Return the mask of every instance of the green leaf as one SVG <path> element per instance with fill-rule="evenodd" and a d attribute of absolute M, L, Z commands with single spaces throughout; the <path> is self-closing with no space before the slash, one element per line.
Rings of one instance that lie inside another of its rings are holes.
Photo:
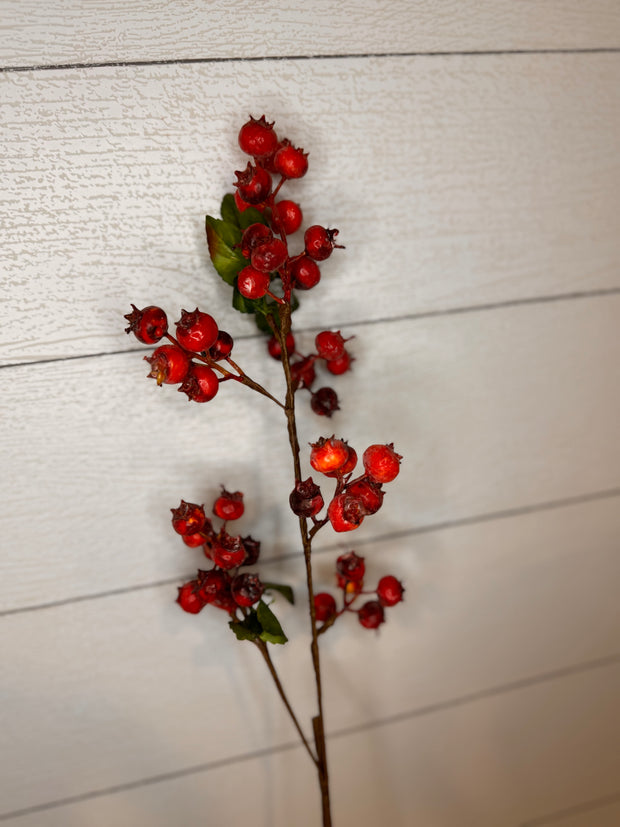
<path fill-rule="evenodd" d="M 262 627 L 258 619 L 256 610 L 252 610 L 243 621 L 235 621 L 231 620 L 228 625 L 235 634 L 238 640 L 256 640 L 262 633 Z"/>
<path fill-rule="evenodd" d="M 268 605 L 261 600 L 258 605 L 257 614 L 258 620 L 261 625 L 263 630 L 260 635 L 260 639 L 266 642 L 270 642 L 276 644 L 284 644 L 288 640 L 284 633 L 280 624 Z"/>
<path fill-rule="evenodd" d="M 226 283 L 232 285 L 237 274 L 248 263 L 239 250 L 235 246 L 241 241 L 241 230 L 235 225 L 206 215 L 206 232 L 210 257 L 217 272 Z"/>
<path fill-rule="evenodd" d="M 248 314 L 256 313 L 256 300 L 251 300 L 244 297 L 235 286 L 233 291 L 232 304 L 233 307 L 240 312 Z"/>
<path fill-rule="evenodd" d="M 289 603 L 294 604 L 294 594 L 293 589 L 289 586 L 284 584 L 270 583 L 263 583 L 266 590 L 274 591 L 274 590 L 281 593 Z"/>
<path fill-rule="evenodd" d="M 253 207 L 248 208 L 242 212 L 237 208 L 233 194 L 228 194 L 223 197 L 221 208 L 221 216 L 224 221 L 241 229 L 242 231 L 252 224 L 259 223 L 268 224 L 267 218 L 257 209 Z"/>

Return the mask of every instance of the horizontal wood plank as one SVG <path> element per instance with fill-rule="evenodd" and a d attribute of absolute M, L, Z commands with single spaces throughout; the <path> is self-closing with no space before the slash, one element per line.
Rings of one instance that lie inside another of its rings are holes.
<path fill-rule="evenodd" d="M 613 0 L 595 0 L 586 7 L 574 0 L 552 0 L 543 4 L 532 2 L 452 0 L 439 6 L 427 0 L 393 0 L 388 7 L 377 0 L 343 0 L 337 4 L 318 0 L 295 7 L 281 0 L 257 4 L 242 0 L 206 4 L 196 0 L 173 5 L 162 0 L 95 1 L 86 4 L 73 0 L 53 0 L 43 6 L 35 0 L 4 0 L 0 43 L 0 66 L 16 66 L 82 62 L 241 58 L 290 55 L 307 55 L 523 49 L 610 48 L 620 47 L 620 14 Z"/>
<path fill-rule="evenodd" d="M 339 226 L 345 247 L 324 264 L 321 284 L 303 297 L 297 325 L 341 325 L 356 319 L 376 319 L 541 296 L 619 288 L 620 247 L 616 224 L 620 186 L 616 139 L 620 129 L 620 55 L 561 55 L 418 58 L 114 68 L 5 75 L 0 78 L 5 170 L 0 206 L 4 235 L 0 256 L 5 310 L 0 339 L 0 358 L 4 364 L 132 348 L 121 328 L 130 304 L 162 304 L 176 320 L 179 307 L 200 304 L 234 334 L 249 334 L 256 328 L 230 308 L 230 289 L 212 272 L 204 238 L 204 212 L 217 213 L 223 192 L 232 189 L 233 171 L 244 163 L 234 137 L 247 112 L 270 114 L 282 132 L 311 151 L 308 178 L 291 184 L 289 194 L 304 206 L 305 222 Z"/>

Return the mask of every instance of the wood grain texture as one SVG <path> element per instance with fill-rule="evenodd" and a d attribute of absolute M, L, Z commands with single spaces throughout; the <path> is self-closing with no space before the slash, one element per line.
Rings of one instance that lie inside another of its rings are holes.
<path fill-rule="evenodd" d="M 264 540 L 266 556 L 298 550 L 297 528 L 281 509 L 292 487 L 289 451 L 279 408 L 242 387 L 225 385 L 216 399 L 204 406 L 192 405 L 172 387 L 159 389 L 146 375 L 139 353 L 4 369 L 1 375 L 8 416 L 0 438 L 6 476 L 14 482 L 4 497 L 6 549 L 1 561 L 1 608 L 8 609 L 152 581 L 184 572 L 183 547 L 169 527 L 169 509 L 183 499 L 210 504 L 221 483 L 246 492 L 249 507 L 240 529 Z M 393 442 L 405 458 L 399 479 L 390 486 L 382 512 L 359 528 L 354 541 L 437 522 L 615 488 L 619 485 L 620 448 L 615 437 L 620 411 L 620 375 L 608 367 L 620 361 L 618 330 L 620 297 L 504 309 L 496 312 L 372 325 L 354 331 L 355 371 L 336 382 L 343 409 L 327 422 L 312 415 L 306 400 L 300 399 L 300 439 L 303 445 L 321 435 L 342 434 L 360 453 L 372 442 Z M 277 390 L 278 364 L 265 361 L 254 340 L 240 343 L 237 357 L 250 375 Z M 317 544 L 352 541 L 325 529 L 317 538 Z M 311 471 L 304 448 L 303 470 Z"/>
<path fill-rule="evenodd" d="M 347 739 L 351 755 L 372 750 L 374 778 L 363 804 L 372 810 L 392 794 L 394 810 L 410 806 L 428 817 L 444 798 L 454 801 L 427 823 L 452 826 L 457 805 L 472 825 L 516 822 L 491 819 L 520 799 L 523 816 L 551 810 L 571 796 L 581 798 L 606 793 L 612 783 L 611 750 L 618 741 L 618 668 L 603 660 L 619 651 L 620 640 L 616 617 L 618 510 L 615 502 L 598 502 L 536 515 L 441 531 L 418 538 L 407 551 L 399 540 L 365 548 L 369 586 L 386 571 L 394 572 L 407 582 L 406 602 L 390 611 L 380 635 L 364 634 L 349 617 L 324 638 L 328 723 L 331 734 L 419 710 L 419 720 Z M 2 709 L 4 795 L 2 813 L 202 764 L 239 757 L 253 750 L 294 742 L 294 733 L 256 653 L 247 645 L 232 646 L 223 615 L 213 610 L 198 618 L 185 615 L 172 603 L 174 590 L 170 586 L 3 618 L 2 663 L 12 665 L 3 677 L 5 700 Z M 279 614 L 293 642 L 274 653 L 292 698 L 305 719 L 313 708 L 307 670 L 307 632 L 303 611 L 278 603 Z M 224 813 L 216 771 L 182 802 L 167 784 L 138 791 L 135 816 L 129 796 L 124 823 L 144 823 L 144 812 L 169 791 L 184 821 L 206 794 L 212 813 Z M 314 801 L 307 782 L 308 767 L 295 764 L 295 770 L 257 806 L 259 819 L 275 808 Z M 334 740 L 333 761 L 337 808 L 350 806 L 350 761 L 343 759 Z M 300 585 L 300 565 L 278 565 L 278 576 Z M 392 787 L 392 762 L 397 759 L 417 793 L 401 779 Z M 332 574 L 333 554 L 318 559 L 319 577 Z M 246 779 L 246 761 L 227 768 L 230 777 Z M 486 773 L 494 779 L 484 796 L 477 792 Z M 580 770 L 580 786 L 566 788 L 566 778 Z M 91 802 L 94 811 L 120 805 L 113 796 L 111 803 Z M 435 750 L 424 733 L 428 724 L 435 739 Z M 399 729 L 410 733 L 404 742 L 393 736 Z M 56 824 L 50 811 L 40 823 Z"/>
<path fill-rule="evenodd" d="M 586 7 L 575 0 L 552 0 L 543 4 L 530 0 L 516 4 L 507 0 L 453 0 L 439 5 L 428 0 L 394 0 L 388 4 L 379 0 L 329 2 L 325 0 L 313 0 L 297 6 L 278 0 L 255 4 L 247 0 L 170 3 L 160 0 L 103 1 L 53 0 L 43 6 L 35 0 L 2 0 L 0 65 L 9 66 L 129 60 L 156 60 L 338 54 L 525 49 L 595 48 L 620 46 L 620 13 L 614 0 L 591 0 Z"/>
<path fill-rule="evenodd" d="M 620 246 L 616 227 L 620 186 L 616 139 L 620 131 L 620 55 L 569 55 L 388 59 L 117 68 L 6 75 L 0 79 L 5 171 L 0 206 L 4 235 L 0 256 L 5 312 L 0 338 L 0 360 L 11 363 L 132 348 L 119 323 L 130 304 L 162 303 L 175 318 L 179 307 L 201 303 L 232 333 L 249 334 L 254 326 L 231 310 L 229 289 L 212 273 L 204 238 L 204 212 L 217 212 L 223 192 L 232 187 L 233 170 L 244 163 L 234 137 L 247 111 L 272 113 L 282 131 L 311 151 L 309 175 L 289 188 L 306 208 L 305 222 L 339 226 L 346 249 L 325 262 L 321 284 L 304 298 L 297 325 L 334 325 L 492 302 L 619 287 Z"/>

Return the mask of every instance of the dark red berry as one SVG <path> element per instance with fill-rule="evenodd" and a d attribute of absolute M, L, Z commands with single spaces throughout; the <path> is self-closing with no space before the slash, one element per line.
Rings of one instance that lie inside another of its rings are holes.
<path fill-rule="evenodd" d="M 254 206 L 262 203 L 270 195 L 272 183 L 270 174 L 261 167 L 249 163 L 244 171 L 235 171 L 238 180 L 233 185 L 237 187 L 241 198 L 247 203 Z"/>
<path fill-rule="evenodd" d="M 290 235 L 296 232 L 301 226 L 303 219 L 302 210 L 298 204 L 290 200 L 283 200 L 274 204 L 272 211 L 273 223 L 277 232 L 283 231 L 286 235 Z"/>
<path fill-rule="evenodd" d="M 345 348 L 345 350 L 341 357 L 326 362 L 326 367 L 328 371 L 334 375 L 340 375 L 348 371 L 353 360 L 353 359 Z"/>
<path fill-rule="evenodd" d="M 217 608 L 225 611 L 234 616 L 237 609 L 237 605 L 230 592 L 228 592 L 215 598 L 211 605 Z"/>
<path fill-rule="evenodd" d="M 254 268 L 253 266 L 248 265 L 239 272 L 237 279 L 237 287 L 242 296 L 248 299 L 258 299 L 264 296 L 268 291 L 270 284 L 270 277 L 268 272 L 263 272 Z"/>
<path fill-rule="evenodd" d="M 232 581 L 231 586 L 232 597 L 239 606 L 249 608 L 261 599 L 264 589 L 264 587 L 258 576 L 250 573 L 243 573 L 235 576 Z"/>
<path fill-rule="evenodd" d="M 290 269 L 291 277 L 295 286 L 300 289 L 307 290 L 315 286 L 320 280 L 321 275 L 319 266 L 309 257 L 304 255 L 292 262 Z"/>
<path fill-rule="evenodd" d="M 289 501 L 292 511 L 298 516 L 309 518 L 314 516 L 320 512 L 324 505 L 324 501 L 319 486 L 315 484 L 310 476 L 307 480 L 296 482 L 295 487 L 289 497 Z"/>
<path fill-rule="evenodd" d="M 267 343 L 269 355 L 276 360 L 281 360 L 281 348 L 280 343 L 276 337 L 272 336 Z M 293 334 L 289 332 L 286 337 L 285 342 L 286 349 L 289 356 L 295 351 L 295 340 Z"/>
<path fill-rule="evenodd" d="M 177 384 L 183 381 L 190 367 L 190 360 L 185 351 L 175 345 L 162 345 L 149 357 L 144 357 L 151 367 L 151 369 L 147 377 L 156 379 L 158 385 L 167 384 Z"/>
<path fill-rule="evenodd" d="M 217 598 L 225 597 L 230 594 L 230 589 L 231 577 L 227 572 L 217 569 L 213 569 L 206 571 L 198 570 L 198 595 L 207 603 L 211 603 Z"/>
<path fill-rule="evenodd" d="M 178 391 L 186 393 L 188 400 L 203 403 L 209 401 L 214 398 L 219 389 L 219 380 L 217 374 L 208 366 L 204 364 L 191 363 L 188 373 L 179 388 Z"/>
<path fill-rule="evenodd" d="M 273 123 L 268 123 L 263 114 L 260 119 L 256 119 L 250 116 L 250 120 L 241 127 L 238 138 L 239 146 L 243 152 L 254 157 L 261 157 L 273 154 L 278 145 L 278 139 L 273 127 Z"/>
<path fill-rule="evenodd" d="M 379 627 L 385 620 L 383 607 L 381 605 L 378 601 L 369 601 L 361 606 L 358 612 L 358 619 L 360 623 L 364 628 L 375 629 Z"/>
<path fill-rule="evenodd" d="M 207 350 L 216 342 L 219 330 L 217 324 L 211 315 L 201 312 L 197 308 L 192 313 L 182 309 L 181 319 L 176 323 L 176 337 L 181 347 L 192 352 L 201 352 Z"/>
<path fill-rule="evenodd" d="M 171 510 L 172 514 L 172 525 L 174 529 L 178 534 L 182 535 L 195 533 L 201 531 L 206 521 L 206 517 L 203 505 L 191 503 L 181 500 L 180 506 Z"/>
<path fill-rule="evenodd" d="M 338 532 L 346 532 L 356 529 L 363 522 L 364 516 L 363 510 L 359 501 L 345 493 L 342 493 L 333 498 L 328 507 L 328 517 L 334 530 Z"/>
<path fill-rule="evenodd" d="M 253 267 L 260 271 L 268 273 L 279 269 L 284 263 L 288 256 L 288 250 L 286 244 L 278 238 L 274 238 L 257 246 L 253 251 L 251 255 L 251 262 Z"/>
<path fill-rule="evenodd" d="M 241 537 L 228 535 L 226 532 L 221 532 L 213 542 L 211 552 L 212 559 L 216 566 L 225 570 L 228 570 L 242 565 L 246 557 L 246 552 Z"/>
<path fill-rule="evenodd" d="M 178 595 L 176 601 L 181 607 L 185 611 L 189 613 L 196 614 L 202 610 L 206 604 L 202 597 L 197 593 L 198 585 L 198 580 L 193 580 L 186 583 L 181 587 L 178 588 Z"/>
<path fill-rule="evenodd" d="M 210 347 L 208 352 L 210 357 L 215 361 L 219 361 L 229 356 L 233 348 L 234 340 L 230 334 L 220 329 L 215 343 Z"/>
<path fill-rule="evenodd" d="M 359 582 L 363 580 L 365 572 L 365 565 L 364 558 L 352 551 L 338 557 L 336 564 L 337 573 L 343 577 L 347 581 Z"/>
<path fill-rule="evenodd" d="M 307 356 L 290 364 L 291 375 L 294 388 L 310 388 L 315 380 L 316 376 L 314 365 L 315 356 Z"/>
<path fill-rule="evenodd" d="M 137 339 L 144 344 L 155 344 L 165 335 L 168 329 L 168 323 L 166 314 L 162 309 L 156 306 L 149 306 L 140 310 L 132 303 L 133 311 L 123 317 L 129 322 L 129 326 L 124 330 L 128 334 L 132 331 Z"/>
<path fill-rule="evenodd" d="M 393 606 L 402 601 L 404 590 L 402 583 L 394 576 L 389 575 L 381 578 L 377 587 L 377 596 L 382 606 L 388 607 Z"/>
<path fill-rule="evenodd" d="M 338 397 L 335 391 L 330 387 L 322 387 L 312 394 L 311 401 L 312 410 L 317 414 L 327 416 L 329 419 L 335 411 L 339 410 Z"/>
<path fill-rule="evenodd" d="M 336 613 L 336 602 L 334 598 L 331 594 L 322 592 L 315 595 L 314 600 L 315 617 L 317 621 L 322 622 L 330 620 Z"/>
<path fill-rule="evenodd" d="M 368 515 L 376 513 L 380 508 L 383 502 L 384 493 L 381 488 L 381 485 L 368 479 L 361 479 L 351 484 L 346 487 L 346 492 L 360 501 L 365 512 Z"/>
<path fill-rule="evenodd" d="M 325 474 L 337 472 L 345 465 L 349 458 L 349 447 L 346 441 L 332 437 L 326 438 L 320 437 L 316 443 L 311 444 L 310 463 L 315 470 Z"/>
<path fill-rule="evenodd" d="M 244 512 L 243 493 L 238 491 L 236 492 L 230 492 L 223 488 L 220 496 L 216 500 L 213 507 L 213 511 L 221 520 L 231 520 L 238 519 L 242 516 Z"/>
<path fill-rule="evenodd" d="M 249 535 L 242 538 L 242 543 L 246 553 L 246 557 L 242 565 L 246 566 L 250 566 L 255 564 L 259 558 L 261 545 L 260 541 L 254 539 Z"/>
<path fill-rule="evenodd" d="M 273 160 L 273 164 L 275 171 L 286 178 L 293 179 L 297 179 L 303 177 L 307 171 L 308 167 L 307 153 L 304 153 L 303 149 L 294 147 L 291 143 L 284 139 L 281 143 L 280 147 L 277 151 Z"/>
<path fill-rule="evenodd" d="M 240 244 L 240 249 L 242 254 L 246 259 L 250 259 L 252 252 L 257 246 L 270 240 L 273 238 L 273 233 L 269 227 L 262 223 L 258 222 L 250 225 L 244 232 Z"/>
<path fill-rule="evenodd" d="M 345 352 L 345 340 L 339 331 L 322 331 L 315 337 L 315 345 L 318 355 L 327 361 L 339 359 Z"/>
<path fill-rule="evenodd" d="M 235 190 L 234 197 L 235 203 L 239 212 L 243 212 L 248 209 L 253 205 L 245 202 L 241 197 L 238 190 Z"/>
<path fill-rule="evenodd" d="M 393 442 L 388 445 L 381 445 L 377 444 L 369 446 L 363 454 L 363 462 L 366 473 L 372 480 L 378 483 L 386 483 L 392 481 L 399 473 L 402 456 L 397 454 L 394 450 Z"/>
<path fill-rule="evenodd" d="M 312 259 L 316 261 L 323 261 L 329 257 L 335 247 L 342 247 L 334 243 L 334 239 L 340 232 L 336 229 L 327 229 L 319 225 L 313 225 L 305 231 L 304 237 L 305 249 L 307 255 Z"/>

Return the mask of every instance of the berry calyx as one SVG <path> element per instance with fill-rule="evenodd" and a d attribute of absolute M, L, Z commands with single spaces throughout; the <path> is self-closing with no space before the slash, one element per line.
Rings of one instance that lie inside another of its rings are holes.
<path fill-rule="evenodd" d="M 290 493 L 289 500 L 290 506 L 293 512 L 298 516 L 309 518 L 313 517 L 320 512 L 324 505 L 324 501 L 319 486 L 315 484 L 310 476 L 308 479 L 296 482 L 294 490 Z"/>
<path fill-rule="evenodd" d="M 404 590 L 402 583 L 394 576 L 388 575 L 381 578 L 377 587 L 377 597 L 382 606 L 387 607 L 393 606 L 402 601 Z"/>
<path fill-rule="evenodd" d="M 268 273 L 278 270 L 284 263 L 288 256 L 288 250 L 286 244 L 280 239 L 274 238 L 259 245 L 252 251 L 251 258 L 252 267 L 260 271 Z"/>
<path fill-rule="evenodd" d="M 352 551 L 338 557 L 336 564 L 337 573 L 346 581 L 359 582 L 363 580 L 365 573 L 365 565 L 364 558 Z"/>
<path fill-rule="evenodd" d="M 304 255 L 293 261 L 290 268 L 290 274 L 294 284 L 298 288 L 304 290 L 312 289 L 320 280 L 321 275 L 319 267 L 313 259 Z"/>
<path fill-rule="evenodd" d="M 190 401 L 201 403 L 207 402 L 214 398 L 219 389 L 219 380 L 217 374 L 208 366 L 203 364 L 191 363 L 190 368 L 184 380 L 178 390 L 185 393 Z"/>
<path fill-rule="evenodd" d="M 248 162 L 246 169 L 242 171 L 235 171 L 238 180 L 233 185 L 238 188 L 241 199 L 248 204 L 255 206 L 260 204 L 270 195 L 272 183 L 270 174 L 263 168 Z"/>
<path fill-rule="evenodd" d="M 349 370 L 353 361 L 354 361 L 347 350 L 345 349 L 343 354 L 339 358 L 327 361 L 326 366 L 327 370 L 334 375 L 341 375 Z"/>
<path fill-rule="evenodd" d="M 216 341 L 209 349 L 208 353 L 211 359 L 215 361 L 219 361 L 229 356 L 233 348 L 234 341 L 231 335 L 225 331 L 220 329 Z"/>
<path fill-rule="evenodd" d="M 364 628 L 375 629 L 379 627 L 385 620 L 383 607 L 381 605 L 378 601 L 369 601 L 361 606 L 358 612 L 358 619 L 360 623 Z"/>
<path fill-rule="evenodd" d="M 182 499 L 178 508 L 171 509 L 172 515 L 172 524 L 174 531 L 181 535 L 192 534 L 201 531 L 206 521 L 206 517 L 203 505 L 187 502 Z"/>
<path fill-rule="evenodd" d="M 281 355 L 282 349 L 279 340 L 273 335 L 268 341 L 267 346 L 269 355 L 276 360 L 281 360 Z M 285 343 L 286 350 L 289 356 L 295 351 L 295 340 L 293 334 L 289 332 L 286 336 Z"/>
<path fill-rule="evenodd" d="M 271 155 L 276 149 L 278 145 L 278 138 L 272 126 L 275 124 L 267 122 L 263 114 L 260 119 L 256 119 L 250 116 L 250 120 L 241 127 L 238 137 L 238 142 L 240 147 L 243 152 L 256 158 Z"/>
<path fill-rule="evenodd" d="M 178 588 L 178 595 L 176 601 L 184 611 L 193 614 L 197 614 L 203 609 L 206 604 L 202 597 L 197 593 L 199 585 L 197 580 L 193 580 L 186 583 L 182 586 Z"/>
<path fill-rule="evenodd" d="M 393 442 L 388 445 L 381 445 L 377 444 L 369 446 L 363 454 L 363 462 L 366 473 L 372 480 L 378 483 L 386 483 L 392 481 L 399 473 L 402 456 L 398 454 L 394 451 Z"/>
<path fill-rule="evenodd" d="M 344 493 L 341 493 L 333 498 L 329 505 L 327 514 L 333 529 L 337 532 L 345 532 L 353 530 L 359 527 L 363 521 L 364 517 L 363 509 L 359 500 Z"/>
<path fill-rule="evenodd" d="M 321 331 L 315 338 L 315 345 L 318 355 L 325 360 L 330 361 L 339 359 L 345 352 L 345 344 L 346 340 L 342 337 L 340 331 Z"/>
<path fill-rule="evenodd" d="M 237 279 L 237 287 L 242 296 L 249 299 L 257 299 L 266 295 L 270 285 L 270 277 L 268 272 L 263 272 L 250 265 L 248 265 L 239 272 Z"/>
<path fill-rule="evenodd" d="M 192 312 L 182 310 L 181 318 L 176 324 L 176 337 L 181 347 L 189 351 L 197 353 L 207 350 L 216 342 L 219 330 L 217 324 L 211 315 L 201 312 L 197 308 Z"/>
<path fill-rule="evenodd" d="M 336 613 L 336 602 L 333 596 L 328 593 L 321 592 L 314 596 L 315 619 L 320 622 L 325 622 L 331 619 Z"/>
<path fill-rule="evenodd" d="M 154 344 L 160 341 L 163 336 L 167 333 L 168 327 L 168 322 L 166 314 L 162 309 L 156 306 L 149 306 L 140 310 L 132 303 L 133 311 L 123 317 L 129 322 L 129 326 L 124 330 L 128 334 L 133 332 L 137 339 L 144 344 Z"/>
<path fill-rule="evenodd" d="M 342 248 L 342 245 L 338 245 L 334 242 L 334 238 L 340 233 L 337 229 L 328 229 L 318 225 L 313 225 L 305 231 L 304 237 L 305 249 L 307 255 L 312 259 L 316 261 L 322 261 L 328 258 L 335 247 Z"/>
<path fill-rule="evenodd" d="M 228 596 L 230 593 L 231 576 L 226 572 L 218 569 L 213 569 L 206 571 L 198 570 L 198 595 L 207 603 L 212 603 L 215 599 Z"/>
<path fill-rule="evenodd" d="M 229 492 L 222 486 L 222 491 L 220 496 L 216 500 L 213 507 L 213 511 L 216 516 L 225 521 L 238 519 L 242 516 L 244 512 L 243 493 L 238 491 L 236 492 Z"/>
<path fill-rule="evenodd" d="M 272 211 L 273 223 L 277 232 L 283 231 L 286 235 L 290 235 L 296 232 L 301 226 L 303 219 L 302 211 L 300 207 L 297 203 L 290 200 L 283 200 L 274 204 Z"/>
<path fill-rule="evenodd" d="M 241 537 L 228 535 L 226 532 L 221 532 L 213 542 L 211 552 L 211 558 L 217 567 L 226 570 L 238 567 L 245 561 L 246 553 Z"/>
<path fill-rule="evenodd" d="M 308 167 L 307 153 L 304 152 L 303 149 L 294 147 L 288 140 L 284 139 L 273 160 L 273 166 L 275 171 L 286 178 L 291 179 L 297 179 L 302 177 L 306 174 Z"/>
<path fill-rule="evenodd" d="M 252 252 L 257 246 L 270 240 L 273 238 L 273 233 L 270 228 L 264 224 L 257 222 L 247 227 L 242 236 L 240 244 L 240 248 L 243 258 L 250 259 Z"/>
<path fill-rule="evenodd" d="M 151 369 L 147 377 L 156 379 L 158 387 L 164 384 L 177 384 L 183 381 L 189 370 L 190 364 L 189 356 L 180 348 L 175 345 L 162 345 L 154 351 L 150 357 L 144 357 L 151 367 Z"/>
<path fill-rule="evenodd" d="M 242 573 L 234 577 L 231 584 L 232 597 L 239 606 L 249 608 L 260 600 L 264 590 L 264 586 L 257 575 L 246 573 Z"/>
<path fill-rule="evenodd" d="M 335 391 L 330 387 L 322 387 L 312 394 L 311 401 L 311 408 L 316 414 L 331 417 L 335 411 L 339 410 L 338 397 Z"/>
<path fill-rule="evenodd" d="M 311 444 L 310 463 L 314 470 L 318 471 L 324 474 L 336 473 L 346 464 L 349 458 L 349 447 L 346 441 L 332 437 L 326 438 L 320 437 L 316 443 Z"/>
<path fill-rule="evenodd" d="M 380 508 L 383 502 L 384 493 L 381 488 L 380 484 L 365 478 L 346 486 L 346 492 L 360 501 L 365 513 L 368 515 L 376 513 Z"/>

